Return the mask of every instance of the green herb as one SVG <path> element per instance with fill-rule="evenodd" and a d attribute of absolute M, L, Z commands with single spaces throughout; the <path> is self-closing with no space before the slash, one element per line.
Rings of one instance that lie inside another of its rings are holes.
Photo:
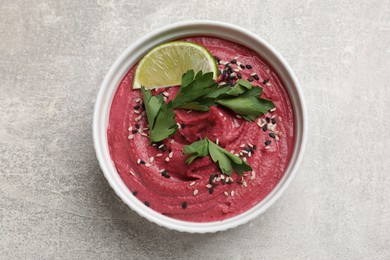
<path fill-rule="evenodd" d="M 156 95 L 158 96 L 153 96 L 150 90 L 145 90 L 145 88 L 141 86 L 145 108 L 146 113 L 148 121 L 150 136 L 150 142 L 157 142 L 161 141 L 175 133 L 178 127 L 177 126 L 175 118 L 175 114 L 172 106 L 172 102 L 165 103 L 163 99 L 162 94 Z"/>
<path fill-rule="evenodd" d="M 213 73 L 211 72 L 203 74 L 201 70 L 195 75 L 194 70 L 188 70 L 182 77 L 182 81 L 180 89 L 173 101 L 173 107 L 176 108 L 196 110 L 203 111 L 208 111 L 214 103 L 215 98 L 205 95 L 217 87 L 217 85 L 213 79 Z"/>
<path fill-rule="evenodd" d="M 186 163 L 189 164 L 193 162 L 197 158 L 204 157 L 210 155 L 211 159 L 215 162 L 217 162 L 222 173 L 231 176 L 233 168 L 238 174 L 242 175 L 244 171 L 252 171 L 251 166 L 241 159 L 233 154 L 227 151 L 213 142 L 206 138 L 205 139 L 195 142 L 190 145 L 184 146 L 183 153 L 189 155 L 186 160 Z"/>

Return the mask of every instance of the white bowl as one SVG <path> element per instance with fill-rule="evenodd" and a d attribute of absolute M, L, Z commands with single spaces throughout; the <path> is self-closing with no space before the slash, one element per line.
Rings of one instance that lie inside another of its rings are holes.
<path fill-rule="evenodd" d="M 210 21 L 189 21 L 177 23 L 163 27 L 144 36 L 127 48 L 113 64 L 106 75 L 99 91 L 95 105 L 93 121 L 93 138 L 97 157 L 106 179 L 119 197 L 132 209 L 150 221 L 167 228 L 184 232 L 199 233 L 206 233 L 226 230 L 248 222 L 262 213 L 272 205 L 281 195 L 290 183 L 295 174 L 302 157 L 305 144 L 307 124 L 306 110 L 302 93 L 297 80 L 292 70 L 287 63 L 276 50 L 258 36 L 240 27 L 222 22 Z M 283 81 L 291 100 L 295 117 L 295 142 L 292 157 L 284 175 L 275 188 L 260 202 L 250 209 L 239 215 L 222 221 L 203 223 L 198 223 L 179 220 L 165 216 L 143 205 L 143 203 L 133 196 L 120 177 L 110 156 L 107 138 L 107 129 L 111 104 L 115 93 L 122 79 L 133 65 L 150 49 L 161 43 L 189 36 L 198 36 L 205 35 L 218 37 L 244 45 L 257 52 L 274 68 Z"/>

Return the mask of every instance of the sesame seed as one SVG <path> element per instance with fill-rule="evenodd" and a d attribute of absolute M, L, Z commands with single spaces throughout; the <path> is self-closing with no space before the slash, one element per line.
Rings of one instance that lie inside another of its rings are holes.
<path fill-rule="evenodd" d="M 245 144 L 242 144 L 241 143 L 240 148 L 244 148 L 245 146 Z"/>
<path fill-rule="evenodd" d="M 230 194 L 233 198 L 234 195 L 234 190 L 232 190 Z"/>
<path fill-rule="evenodd" d="M 252 66 L 249 64 L 248 64 L 244 66 L 248 69 L 252 69 Z"/>
<path fill-rule="evenodd" d="M 145 201 L 144 204 L 145 206 L 150 207 L 150 203 L 147 201 Z"/>
<path fill-rule="evenodd" d="M 266 146 L 265 149 L 267 149 L 267 150 L 271 148 L 270 146 Z"/>
<path fill-rule="evenodd" d="M 140 132 L 141 135 L 147 137 L 148 135 L 147 134 L 142 132 L 141 134 Z"/>
<path fill-rule="evenodd" d="M 209 178 L 209 184 L 212 184 L 214 180 L 215 176 L 214 174 L 211 174 Z"/>
<path fill-rule="evenodd" d="M 209 194 L 212 194 L 214 189 L 213 188 L 212 186 L 210 189 L 209 187 Z"/>
<path fill-rule="evenodd" d="M 246 163 L 247 160 L 245 156 L 243 159 L 243 161 L 245 161 Z"/>
<path fill-rule="evenodd" d="M 139 129 L 141 127 L 137 124 L 135 124 L 136 129 Z"/>
<path fill-rule="evenodd" d="M 239 65 L 241 69 L 245 69 L 245 66 L 242 64 Z"/>
<path fill-rule="evenodd" d="M 134 138 L 134 134 L 132 134 L 128 136 L 129 141 L 130 140 Z"/>
<path fill-rule="evenodd" d="M 171 177 L 165 169 L 162 173 L 162 176 L 166 178 L 170 178 Z"/>
<path fill-rule="evenodd" d="M 173 138 L 171 141 L 170 139 L 170 143 L 173 144 L 175 142 Z"/>
<path fill-rule="evenodd" d="M 273 117 L 271 121 L 272 123 L 273 124 L 275 125 L 276 123 L 276 119 L 274 118 Z"/>
<path fill-rule="evenodd" d="M 275 140 L 278 141 L 279 141 L 279 136 L 275 136 Z"/>
<path fill-rule="evenodd" d="M 233 69 L 234 72 L 239 73 L 240 70 L 238 69 Z"/>
<path fill-rule="evenodd" d="M 159 172 L 163 172 L 167 170 L 164 169 L 160 169 L 162 170 L 159 170 Z"/>
<path fill-rule="evenodd" d="M 198 193 L 198 189 L 196 189 L 193 191 L 193 195 L 196 196 Z"/>
<path fill-rule="evenodd" d="M 248 151 L 246 150 L 241 151 L 246 154 L 248 154 Z"/>
<path fill-rule="evenodd" d="M 132 194 L 135 196 L 137 196 L 138 192 L 136 191 L 135 190 Z"/>
<path fill-rule="evenodd" d="M 272 141 L 270 140 L 266 140 L 265 143 L 266 146 L 270 145 Z"/>
<path fill-rule="evenodd" d="M 182 206 L 182 209 L 186 209 L 187 207 L 187 203 L 185 202 L 183 202 L 181 206 Z"/>
<path fill-rule="evenodd" d="M 233 153 L 234 153 L 234 150 L 231 150 L 228 152 Z"/>
<path fill-rule="evenodd" d="M 190 186 L 192 186 L 196 184 L 196 182 L 194 181 L 190 183 Z"/>
<path fill-rule="evenodd" d="M 271 109 L 270 112 L 272 112 L 276 111 L 276 107 L 275 107 Z"/>
<path fill-rule="evenodd" d="M 131 171 L 129 171 L 131 175 L 135 176 L 135 173 L 134 172 L 130 170 Z"/>
<path fill-rule="evenodd" d="M 253 171 L 251 172 L 251 176 L 250 180 L 254 180 L 256 176 L 255 172 Z"/>
<path fill-rule="evenodd" d="M 164 154 L 158 153 L 160 154 L 156 154 L 156 157 L 160 157 Z"/>
<path fill-rule="evenodd" d="M 151 164 L 154 160 L 154 157 L 150 157 L 149 161 L 150 161 Z"/>
<path fill-rule="evenodd" d="M 243 156 L 243 153 L 241 152 L 238 154 L 241 156 Z"/>
<path fill-rule="evenodd" d="M 132 131 L 132 127 L 131 125 L 128 129 L 129 132 Z"/>
<path fill-rule="evenodd" d="M 137 98 L 135 101 L 136 103 L 137 101 L 137 103 L 141 101 L 141 98 Z"/>
<path fill-rule="evenodd" d="M 164 147 L 164 144 L 160 144 L 162 145 L 158 146 L 158 149 L 160 149 Z"/>
<path fill-rule="evenodd" d="M 225 82 L 221 82 L 217 84 L 219 85 L 222 86 L 220 85 L 225 85 L 227 83 Z"/>
<path fill-rule="evenodd" d="M 271 83 L 267 82 L 269 83 L 264 84 L 269 87 L 272 86 Z"/>
<path fill-rule="evenodd" d="M 265 79 L 263 82 L 263 84 L 267 84 L 269 81 L 269 79 Z"/>
<path fill-rule="evenodd" d="M 246 187 L 247 187 L 247 182 L 245 181 L 243 181 L 243 186 Z"/>
<path fill-rule="evenodd" d="M 165 103 L 167 101 L 167 97 L 164 96 L 163 99 Z"/>
<path fill-rule="evenodd" d="M 236 61 L 238 60 L 234 59 L 230 61 L 230 63 L 235 64 L 238 62 Z"/>
<path fill-rule="evenodd" d="M 253 76 L 258 74 L 254 73 L 256 72 L 252 73 L 249 75 Z"/>
<path fill-rule="evenodd" d="M 216 140 L 216 144 L 219 145 L 219 139 L 217 138 Z"/>
<path fill-rule="evenodd" d="M 140 108 L 140 105 L 137 105 L 133 107 L 136 111 L 137 110 Z"/>
<path fill-rule="evenodd" d="M 248 143 L 248 145 L 249 147 L 253 148 L 253 145 L 250 143 Z"/>
<path fill-rule="evenodd" d="M 161 93 L 166 97 L 170 96 L 169 95 L 169 94 L 170 93 L 166 92 Z"/>
<path fill-rule="evenodd" d="M 271 138 L 275 138 L 275 134 L 273 133 L 269 133 L 269 135 Z"/>
<path fill-rule="evenodd" d="M 250 82 L 252 82 L 254 80 L 253 77 L 248 77 L 247 81 L 248 80 Z"/>
<path fill-rule="evenodd" d="M 152 165 L 149 163 L 145 163 L 146 168 L 147 167 L 150 167 Z"/>
<path fill-rule="evenodd" d="M 279 122 L 282 122 L 282 118 L 283 117 L 279 116 L 278 117 Z"/>
<path fill-rule="evenodd" d="M 145 164 L 145 161 L 141 160 L 140 159 L 139 164 Z"/>
<path fill-rule="evenodd" d="M 251 157 L 252 155 L 252 153 L 250 151 L 248 154 L 248 157 Z"/>
<path fill-rule="evenodd" d="M 237 118 L 243 118 L 239 115 L 236 115 Z"/>
<path fill-rule="evenodd" d="M 142 115 L 138 116 L 136 119 L 135 117 L 135 121 L 138 121 L 142 119 Z"/>
<path fill-rule="evenodd" d="M 173 156 L 173 152 L 170 152 L 168 155 L 169 158 L 172 158 Z"/>
<path fill-rule="evenodd" d="M 226 196 L 230 196 L 229 195 L 227 191 L 224 191 L 224 195 Z"/>
<path fill-rule="evenodd" d="M 145 131 L 149 129 L 150 128 L 146 127 L 142 129 Z"/>
<path fill-rule="evenodd" d="M 187 112 L 188 114 L 192 112 L 192 110 L 188 110 Z"/>
<path fill-rule="evenodd" d="M 264 125 L 263 125 L 262 129 L 264 132 L 267 131 L 268 127 L 266 124 Z"/>
<path fill-rule="evenodd" d="M 168 158 L 167 156 L 165 159 L 166 162 L 169 162 L 170 160 L 169 156 Z"/>
<path fill-rule="evenodd" d="M 237 153 L 233 154 L 238 157 L 240 155 Z"/>
<path fill-rule="evenodd" d="M 207 188 L 211 188 L 213 186 L 211 184 L 207 184 L 206 187 Z"/>

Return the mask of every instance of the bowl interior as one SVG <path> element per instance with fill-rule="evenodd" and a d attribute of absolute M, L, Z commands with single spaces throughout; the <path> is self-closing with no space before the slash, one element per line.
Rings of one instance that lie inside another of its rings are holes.
<path fill-rule="evenodd" d="M 220 231 L 235 227 L 241 224 L 245 223 L 259 215 L 272 205 L 280 196 L 291 181 L 295 173 L 304 149 L 306 125 L 305 107 L 299 85 L 291 69 L 281 56 L 267 43 L 254 34 L 242 28 L 225 23 L 210 21 L 193 21 L 169 25 L 146 35 L 137 41 L 124 51 L 111 67 L 104 79 L 96 100 L 93 122 L 93 135 L 96 154 L 104 174 L 109 183 L 119 197 L 131 208 L 147 219 L 162 226 L 180 231 L 203 233 Z M 117 172 L 109 153 L 107 137 L 107 129 L 111 104 L 116 91 L 122 79 L 128 71 L 148 50 L 161 43 L 189 36 L 202 36 L 200 35 L 214 36 L 244 45 L 260 54 L 275 70 L 283 81 L 292 103 L 295 120 L 295 142 L 291 160 L 282 178 L 275 188 L 259 203 L 244 213 L 222 221 L 203 223 L 188 222 L 167 217 L 143 205 L 127 188 Z"/>

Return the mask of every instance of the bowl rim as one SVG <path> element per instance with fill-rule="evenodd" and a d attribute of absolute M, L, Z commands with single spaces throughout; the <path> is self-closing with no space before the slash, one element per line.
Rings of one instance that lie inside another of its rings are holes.
<path fill-rule="evenodd" d="M 257 35 L 241 27 L 224 22 L 205 20 L 194 20 L 190 21 L 180 22 L 164 26 L 145 35 L 129 46 L 113 63 L 105 76 L 98 93 L 94 108 L 93 121 L 93 140 L 97 159 L 105 177 L 116 194 L 133 210 L 150 221 L 164 227 L 182 232 L 197 233 L 210 233 L 227 230 L 246 223 L 263 213 L 278 200 L 292 180 L 302 159 L 306 144 L 307 128 L 307 122 L 306 107 L 302 91 L 294 73 L 282 56 L 270 45 Z M 160 43 L 183 37 L 197 35 L 206 35 L 218 37 L 238 43 L 255 50 L 262 49 L 261 55 L 273 68 L 283 81 L 293 106 L 295 126 L 294 132 L 295 136 L 293 153 L 283 176 L 275 187 L 264 199 L 248 210 L 236 216 L 221 221 L 201 223 L 179 220 L 165 216 L 147 207 L 143 203 L 133 196 L 120 177 L 110 156 L 107 139 L 107 127 L 112 100 L 119 84 L 129 69 L 152 47 Z M 235 38 L 238 34 L 240 37 Z"/>

